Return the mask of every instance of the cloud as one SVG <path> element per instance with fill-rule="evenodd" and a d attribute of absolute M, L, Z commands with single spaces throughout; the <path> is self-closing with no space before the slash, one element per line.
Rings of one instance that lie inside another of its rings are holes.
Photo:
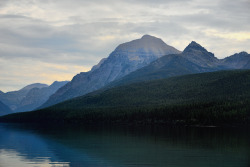
<path fill-rule="evenodd" d="M 23 60 L 20 58 L 13 61 L 12 61 L 0 59 L 0 65 L 1 63 L 0 72 L 1 80 L 0 84 L 1 90 L 7 91 L 16 90 L 18 89 L 16 88 L 21 88 L 31 83 L 45 83 L 50 84 L 55 81 L 57 80 L 58 81 L 71 80 L 75 74 L 79 73 L 81 71 L 88 71 L 90 67 L 85 67 L 77 65 L 71 65 L 71 66 L 60 64 L 47 63 L 34 61 L 30 59 L 25 59 Z"/>
<path fill-rule="evenodd" d="M 0 59 L 1 63 L 0 82 L 0 90 L 12 90 L 20 88 L 29 82 L 44 82 L 48 84 L 57 79 L 71 78 L 74 74 L 91 69 L 101 58 L 106 57 L 120 44 L 140 37 L 145 34 L 150 34 L 162 38 L 166 43 L 175 47 L 182 51 L 190 42 L 194 40 L 206 47 L 209 51 L 214 52 L 217 57 L 222 58 L 244 50 L 250 52 L 249 48 L 250 42 L 249 38 L 250 28 L 250 14 L 249 10 L 250 4 L 248 0 L 231 1 L 221 0 L 192 0 L 188 1 L 180 0 L 160 0 L 156 1 L 146 0 L 139 0 L 135 1 L 129 0 L 94 0 L 90 1 L 84 0 L 56 0 L 52 1 L 48 0 L 0 0 Z M 43 76 L 40 78 L 36 76 Z"/>

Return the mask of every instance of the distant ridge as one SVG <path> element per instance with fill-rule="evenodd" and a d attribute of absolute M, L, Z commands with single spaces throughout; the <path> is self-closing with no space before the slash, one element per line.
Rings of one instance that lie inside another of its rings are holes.
<path fill-rule="evenodd" d="M 47 84 L 36 83 L 28 85 L 21 89 L 19 90 L 30 90 L 34 88 L 41 88 L 48 87 L 48 85 Z"/>
<path fill-rule="evenodd" d="M 27 94 L 31 89 L 36 88 L 41 88 L 46 87 L 49 85 L 38 83 L 34 83 L 36 84 L 31 84 L 26 86 L 21 89 L 16 91 L 12 91 L 0 94 L 0 101 L 1 101 L 8 106 L 11 110 L 15 110 L 17 109 L 19 104 L 21 101 Z"/>
<path fill-rule="evenodd" d="M 52 85 L 48 86 L 47 84 L 36 83 L 28 85 L 21 89 L 17 91 L 13 91 L 4 93 L 0 93 L 0 101 L 1 101 L 5 104 L 14 112 L 30 111 L 38 107 L 44 103 L 49 97 L 51 95 L 62 86 L 64 86 L 68 81 L 59 82 L 55 81 Z"/>
<path fill-rule="evenodd" d="M 60 81 L 62 82 L 54 81 L 50 86 L 38 88 L 36 87 L 30 90 L 26 95 L 21 101 L 17 109 L 13 111 L 16 112 L 31 111 L 37 108 L 49 99 L 49 97 L 53 94 L 60 88 L 69 82 L 67 81 Z"/>
<path fill-rule="evenodd" d="M 242 51 L 244 52 L 237 53 L 233 55 L 222 60 L 223 64 L 227 67 L 229 68 L 240 69 L 250 69 L 250 54 L 247 54 L 249 53 Z"/>

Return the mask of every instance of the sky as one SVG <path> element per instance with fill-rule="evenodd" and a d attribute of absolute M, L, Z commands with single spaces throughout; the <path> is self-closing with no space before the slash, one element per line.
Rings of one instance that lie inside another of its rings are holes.
<path fill-rule="evenodd" d="M 0 0 L 0 90 L 5 92 L 10 91 L 17 90 L 31 83 L 43 83 L 50 84 L 55 81 L 71 80 L 74 75 L 81 72 L 85 72 L 89 70 L 103 58 L 108 56 L 119 44 L 140 38 L 145 34 L 153 35 L 160 38 L 168 44 L 182 51 L 191 41 L 196 41 L 219 58 L 223 58 L 242 51 L 250 52 L 250 0 L 141 0 L 34 0 Z"/>

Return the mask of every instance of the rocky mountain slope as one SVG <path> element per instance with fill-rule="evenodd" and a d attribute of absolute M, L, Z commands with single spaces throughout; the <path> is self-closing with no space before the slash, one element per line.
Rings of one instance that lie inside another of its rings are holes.
<path fill-rule="evenodd" d="M 34 88 L 30 90 L 27 94 L 22 100 L 19 105 L 19 107 L 15 110 L 13 111 L 16 112 L 31 111 L 37 108 L 49 99 L 49 97 L 53 94 L 60 88 L 66 84 L 68 83 L 68 81 L 64 81 L 60 82 L 56 81 L 55 82 L 50 85 L 50 86 L 42 88 Z"/>
<path fill-rule="evenodd" d="M 13 113 L 11 109 L 6 105 L 0 101 L 0 116 L 3 116 L 4 115 Z"/>
<path fill-rule="evenodd" d="M 199 44 L 195 42 L 191 42 L 185 49 L 181 54 L 173 54 L 164 56 L 154 61 L 148 65 L 131 73 L 124 77 L 113 82 L 109 84 L 109 88 L 110 87 L 127 84 L 129 83 L 142 81 L 158 79 L 181 75 L 196 73 L 208 72 L 212 71 L 216 71 L 223 68 L 220 64 L 220 60 L 216 58 L 213 54 L 209 52 Z"/>
<path fill-rule="evenodd" d="M 62 82 L 55 82 L 51 85 L 49 86 L 45 84 L 43 84 L 37 83 L 26 86 L 18 91 L 14 91 L 3 93 L 0 94 L 0 101 L 1 101 L 5 104 L 15 112 L 30 111 L 40 106 L 41 105 L 53 94 L 61 87 L 65 85 L 69 81 L 64 81 Z"/>
<path fill-rule="evenodd" d="M 105 89 L 116 86 L 123 85 L 130 83 L 137 82 L 166 78 L 174 76 L 190 74 L 208 72 L 223 70 L 244 69 L 250 69 L 249 63 L 250 61 L 250 55 L 245 52 L 240 53 L 223 59 L 219 59 L 215 57 L 213 53 L 209 52 L 203 47 L 199 44 L 193 41 L 184 49 L 184 50 L 181 54 L 177 54 L 167 55 L 160 58 L 154 61 L 148 65 L 131 73 L 124 77 L 113 82 L 108 85 Z"/>
<path fill-rule="evenodd" d="M 249 54 L 246 52 L 239 52 L 241 53 L 237 53 L 233 55 L 222 60 L 223 65 L 226 67 L 236 69 L 250 69 L 250 54 Z"/>
<path fill-rule="evenodd" d="M 120 45 L 110 54 L 108 58 L 102 59 L 99 64 L 93 67 L 91 71 L 81 73 L 75 76 L 72 81 L 67 84 L 50 97 L 49 99 L 41 108 L 49 106 L 75 97 L 83 95 L 101 88 L 109 83 L 126 75 L 130 73 L 147 65 L 153 61 L 165 55 L 172 54 L 177 54 L 181 52 L 165 43 L 160 39 L 149 35 L 145 35 L 140 39 L 135 40 Z"/>
<path fill-rule="evenodd" d="M 32 84 L 28 85 L 21 89 L 17 91 L 12 91 L 0 94 L 0 101 L 1 101 L 8 106 L 13 110 L 15 110 L 19 107 L 18 106 L 22 100 L 27 94 L 31 89 L 36 88 L 41 88 L 48 87 L 48 85 L 39 83 L 34 83 L 36 84 Z"/>
<path fill-rule="evenodd" d="M 71 82 L 60 89 L 42 106 L 40 108 L 46 107 L 74 97 L 80 96 L 99 89 L 108 85 L 112 87 L 113 86 L 134 82 L 164 78 L 180 75 L 216 71 L 221 70 L 244 69 L 250 69 L 250 56 L 247 52 L 242 52 L 223 59 L 216 58 L 213 53 L 209 52 L 199 44 L 193 41 L 186 47 L 182 53 L 178 52 L 173 48 L 168 46 L 160 39 L 145 34 L 141 39 L 136 40 L 120 45 L 111 53 L 109 57 L 101 60 L 100 63 L 93 67 L 91 71 L 86 73 L 81 73 L 75 76 Z M 165 52 L 165 56 L 161 56 L 164 54 Z"/>

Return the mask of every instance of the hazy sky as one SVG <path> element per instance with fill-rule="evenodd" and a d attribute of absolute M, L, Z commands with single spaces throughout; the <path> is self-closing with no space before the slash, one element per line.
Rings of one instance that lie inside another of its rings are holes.
<path fill-rule="evenodd" d="M 208 50 L 214 53 L 216 57 L 221 58 L 243 51 L 250 52 L 250 0 L 135 0 L 44 0 L 0 0 L 0 90 L 5 91 L 16 90 L 28 84 L 37 82 L 50 84 L 56 80 L 71 80 L 74 75 L 80 72 L 87 71 L 103 57 L 107 57 L 115 48 L 118 44 L 139 38 L 145 34 L 153 35 L 162 39 L 168 44 L 175 47 L 181 51 L 193 40 L 199 43 Z"/>

